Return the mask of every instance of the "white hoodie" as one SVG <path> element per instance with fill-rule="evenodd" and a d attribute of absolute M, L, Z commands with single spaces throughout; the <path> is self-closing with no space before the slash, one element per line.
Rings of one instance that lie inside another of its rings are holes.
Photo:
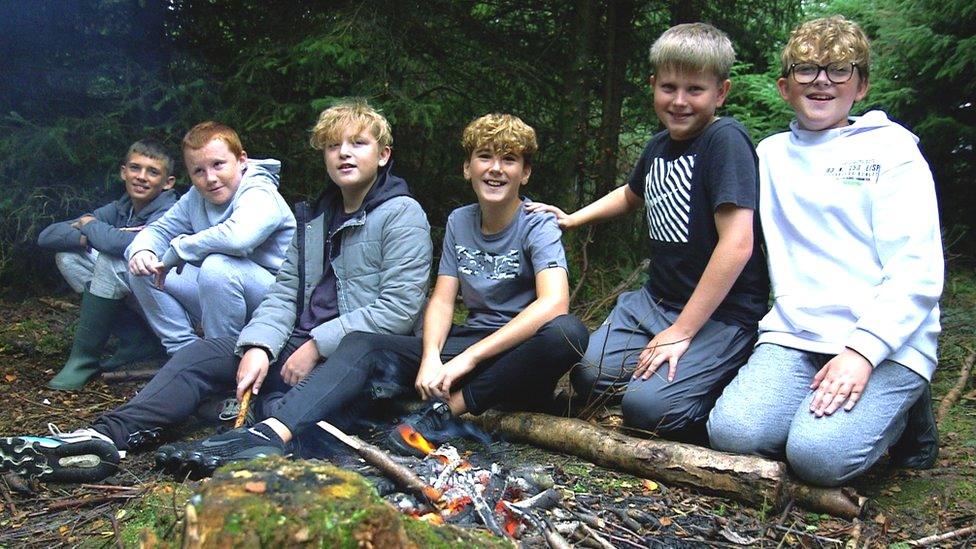
<path fill-rule="evenodd" d="M 846 127 L 821 131 L 802 131 L 794 120 L 789 131 L 764 139 L 757 148 L 760 164 L 760 210 L 775 305 L 760 323 L 759 343 L 772 343 L 806 351 L 835 355 L 847 347 L 861 354 L 876 366 L 885 360 L 897 361 L 930 381 L 937 364 L 937 337 L 940 330 L 938 301 L 943 288 L 944 266 L 935 191 L 931 173 L 917 146 L 918 138 L 879 111 L 870 111 Z"/>

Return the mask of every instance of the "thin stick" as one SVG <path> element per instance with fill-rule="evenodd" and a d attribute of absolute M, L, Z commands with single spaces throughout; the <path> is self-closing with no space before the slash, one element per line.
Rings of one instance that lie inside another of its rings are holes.
<path fill-rule="evenodd" d="M 911 541 L 908 542 L 909 545 L 916 546 L 922 546 L 929 545 L 972 533 L 976 533 L 976 526 L 969 526 L 945 533 L 926 537 Z"/>
<path fill-rule="evenodd" d="M 103 372 L 99 375 L 103 381 L 115 383 L 121 382 L 140 381 L 148 380 L 155 376 L 158 372 L 160 368 L 145 368 L 147 369 L 111 371 Z"/>
<path fill-rule="evenodd" d="M 324 421 L 319 421 L 316 425 L 353 449 L 368 463 L 378 469 L 399 485 L 425 500 L 432 505 L 436 506 L 436 502 L 441 499 L 442 493 L 426 483 L 410 469 L 396 462 L 382 450 L 377 447 L 363 441 L 357 437 L 345 433 L 336 427 Z"/>
<path fill-rule="evenodd" d="M 236 429 L 241 427 L 245 424 L 252 396 L 251 388 L 249 387 L 243 396 L 240 406 L 239 411 L 234 423 L 234 428 Z"/>
<path fill-rule="evenodd" d="M 951 407 L 957 402 L 968 382 L 971 370 L 976 360 L 976 353 L 972 349 L 966 348 L 969 352 L 969 354 L 965 361 L 961 370 L 957 381 L 953 388 L 947 393 L 940 404 L 937 415 L 937 423 L 941 426 Z"/>

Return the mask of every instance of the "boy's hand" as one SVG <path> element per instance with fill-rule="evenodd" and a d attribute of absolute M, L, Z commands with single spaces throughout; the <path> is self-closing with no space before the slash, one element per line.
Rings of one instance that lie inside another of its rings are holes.
<path fill-rule="evenodd" d="M 148 276 L 156 274 L 156 266 L 162 266 L 155 253 L 150 250 L 141 250 L 131 257 L 128 265 L 130 273 L 137 276 Z"/>
<path fill-rule="evenodd" d="M 243 356 L 239 364 L 236 377 L 237 381 L 236 394 L 237 401 L 242 401 L 244 395 L 249 389 L 254 394 L 258 393 L 269 370 L 269 358 L 267 352 L 263 349 L 254 347 L 247 350 Z"/>
<path fill-rule="evenodd" d="M 641 353 L 632 378 L 647 380 L 657 371 L 662 364 L 668 362 L 669 366 L 667 379 L 669 383 L 675 378 L 678 361 L 690 346 L 691 336 L 683 332 L 674 325 L 660 332 L 649 342 Z"/>
<path fill-rule="evenodd" d="M 570 216 L 558 207 L 539 202 L 527 202 L 524 206 L 529 213 L 551 213 L 555 215 L 559 227 L 564 230 L 571 229 L 575 227 Z"/>
<path fill-rule="evenodd" d="M 446 401 L 450 398 L 451 388 L 455 382 L 469 372 L 476 366 L 476 362 L 463 352 L 446 363 L 432 375 L 427 378 L 424 382 L 424 388 L 430 396 L 436 397 Z"/>
<path fill-rule="evenodd" d="M 71 222 L 71 227 L 76 229 L 80 229 L 92 221 L 96 220 L 96 218 L 90 214 L 86 214 L 75 220 L 72 224 Z"/>
<path fill-rule="evenodd" d="M 286 383 L 293 386 L 306 377 L 316 365 L 321 358 L 314 340 L 309 340 L 296 349 L 286 361 L 281 369 L 281 376 Z"/>
<path fill-rule="evenodd" d="M 426 355 L 422 358 L 420 366 L 415 382 L 415 388 L 423 400 L 428 400 L 432 397 L 435 396 L 431 388 L 438 381 L 440 372 L 444 366 L 439 355 L 435 353 L 431 353 L 430 355 Z"/>
<path fill-rule="evenodd" d="M 815 391 L 809 410 L 818 417 L 832 414 L 843 405 L 845 411 L 850 411 L 857 403 L 865 389 L 873 369 L 872 364 L 860 354 L 851 349 L 846 349 L 826 363 L 824 367 L 816 374 L 810 388 Z"/>

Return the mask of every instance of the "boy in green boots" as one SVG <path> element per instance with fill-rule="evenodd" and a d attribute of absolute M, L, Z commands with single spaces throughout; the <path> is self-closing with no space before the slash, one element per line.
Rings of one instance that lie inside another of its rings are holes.
<path fill-rule="evenodd" d="M 81 314 L 76 329 L 70 356 L 63 368 L 48 384 L 51 389 L 69 390 L 81 388 L 90 378 L 102 370 L 111 370 L 127 364 L 163 354 L 163 350 L 158 340 L 137 312 L 137 302 L 123 303 L 131 293 L 126 277 L 127 265 L 123 257 L 124 251 L 142 228 L 163 215 L 176 201 L 176 193 L 170 189 L 174 186 L 173 161 L 160 142 L 152 139 L 143 139 L 132 144 L 120 169 L 120 177 L 124 184 L 125 194 L 118 199 L 76 219 L 52 224 L 39 233 L 38 245 L 56 251 L 55 260 L 58 268 L 70 286 L 82 296 Z M 118 349 L 111 358 L 100 364 L 99 359 L 109 336 L 114 333 L 118 338 Z"/>

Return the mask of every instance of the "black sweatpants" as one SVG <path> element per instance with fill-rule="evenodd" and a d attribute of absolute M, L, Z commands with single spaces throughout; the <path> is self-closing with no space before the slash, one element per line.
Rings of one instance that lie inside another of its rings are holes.
<path fill-rule="evenodd" d="M 347 410 L 363 399 L 368 399 L 370 390 L 391 383 L 412 391 L 422 356 L 422 339 L 418 337 L 357 332 L 347 335 L 326 362 L 318 366 L 292 390 L 287 393 L 271 416 L 280 421 L 297 436 L 323 418 L 328 421 L 347 416 Z M 531 409 L 545 403 L 561 377 L 580 360 L 588 341 L 588 331 L 579 319 L 571 315 L 562 315 L 545 324 L 534 336 L 512 349 L 477 365 L 474 370 L 460 380 L 460 388 L 469 412 L 479 414 L 498 404 L 505 403 L 524 409 Z M 441 352 L 441 359 L 445 362 L 458 355 L 473 344 L 491 334 L 493 330 L 478 330 L 454 326 Z"/>

